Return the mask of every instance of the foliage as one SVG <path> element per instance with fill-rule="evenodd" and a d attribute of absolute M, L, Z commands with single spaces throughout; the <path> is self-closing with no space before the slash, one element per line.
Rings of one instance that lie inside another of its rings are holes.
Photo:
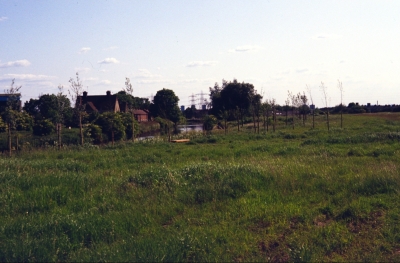
<path fill-rule="evenodd" d="M 203 126 L 206 131 L 211 131 L 215 125 L 216 125 L 218 121 L 216 117 L 213 115 L 205 115 L 203 119 Z"/>
<path fill-rule="evenodd" d="M 34 120 L 33 119 L 28 113 L 24 112 L 15 112 L 16 119 L 15 128 L 18 131 L 31 131 L 32 129 Z"/>
<path fill-rule="evenodd" d="M 125 129 L 126 139 L 132 139 L 132 117 L 131 113 L 124 113 L 122 112 L 118 114 L 120 114 L 122 121 L 123 125 L 124 123 Z M 135 119 L 134 121 L 134 125 L 135 133 L 133 134 L 138 134 L 139 130 L 140 130 L 139 125 L 139 124 Z"/>
<path fill-rule="evenodd" d="M 125 133 L 126 128 L 123 122 L 122 114 L 118 113 L 109 112 L 105 112 L 105 113 L 100 114 L 94 124 L 95 124 L 101 127 L 102 131 L 102 133 L 106 134 L 108 136 L 108 140 L 110 141 L 114 138 L 115 141 L 125 139 L 126 135 L 126 131 Z"/>
<path fill-rule="evenodd" d="M 249 112 L 251 104 L 257 108 L 261 103 L 262 96 L 256 93 L 253 85 L 249 83 L 239 83 L 235 78 L 232 82 L 228 82 L 223 79 L 222 86 L 223 87 L 219 87 L 217 82 L 214 87 L 215 88 L 210 88 L 210 96 L 212 107 L 211 111 L 216 117 L 221 112 L 227 111 L 231 113 L 231 116 L 235 115 L 237 119 L 239 118 L 243 120 L 246 113 Z"/>
<path fill-rule="evenodd" d="M 33 128 L 33 134 L 38 136 L 47 135 L 52 134 L 50 133 L 54 132 L 55 128 L 54 124 L 49 120 L 47 119 L 43 119 L 45 120 L 37 120 L 34 125 Z"/>
<path fill-rule="evenodd" d="M 0 115 L 0 132 L 5 132 L 7 127 L 6 124 L 1 117 Z"/>
<path fill-rule="evenodd" d="M 153 102 L 150 107 L 150 109 L 152 116 L 167 119 L 175 123 L 179 122 L 180 116 L 181 116 L 181 112 L 178 106 L 179 99 L 172 90 L 167 89 L 163 89 L 158 91 L 154 97 Z"/>
<path fill-rule="evenodd" d="M 102 129 L 99 125 L 91 124 L 90 124 L 86 127 L 85 132 L 88 137 L 92 138 L 94 144 L 98 144 L 103 143 L 103 136 Z"/>
<path fill-rule="evenodd" d="M 129 109 L 130 108 L 137 109 L 148 110 L 150 106 L 150 103 L 148 98 L 145 98 L 135 97 L 131 95 L 125 91 L 120 91 L 116 94 L 118 98 L 118 100 L 120 105 L 124 105 L 126 103 Z"/>

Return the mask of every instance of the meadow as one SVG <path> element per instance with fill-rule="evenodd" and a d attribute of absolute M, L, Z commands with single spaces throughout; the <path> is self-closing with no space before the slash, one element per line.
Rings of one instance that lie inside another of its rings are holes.
<path fill-rule="evenodd" d="M 327 131 L 323 116 L 317 116 L 315 129 L 311 128 L 310 117 L 304 127 L 300 123 L 293 129 L 282 121 L 276 131 L 255 133 L 250 126 L 237 133 L 233 125 L 227 135 L 216 131 L 208 135 L 196 134 L 179 135 L 192 139 L 189 143 L 175 144 L 160 140 L 120 143 L 113 146 L 101 146 L 70 147 L 60 150 L 51 148 L 18 153 L 12 157 L 0 156 L 0 261 L 171 261 L 175 262 L 194 261 L 274 262 L 321 261 L 400 261 L 400 208 L 399 204 L 400 184 L 400 115 L 392 113 L 378 114 L 344 115 L 344 127 L 340 129 L 340 116 L 331 115 L 331 130 Z"/>

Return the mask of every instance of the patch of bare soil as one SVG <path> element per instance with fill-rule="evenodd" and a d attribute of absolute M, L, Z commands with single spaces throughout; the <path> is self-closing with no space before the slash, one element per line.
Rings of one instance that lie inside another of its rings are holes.
<path fill-rule="evenodd" d="M 371 213 L 367 219 L 361 219 L 349 222 L 347 225 L 348 229 L 353 233 L 359 234 L 363 231 L 368 229 L 370 232 L 372 229 L 376 229 L 382 225 L 382 218 L 384 215 L 382 211 L 376 211 Z"/>

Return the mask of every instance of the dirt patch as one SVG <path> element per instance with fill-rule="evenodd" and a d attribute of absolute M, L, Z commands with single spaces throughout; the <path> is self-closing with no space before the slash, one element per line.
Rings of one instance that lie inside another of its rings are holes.
<path fill-rule="evenodd" d="M 266 221 L 261 220 L 257 222 L 249 227 L 248 226 L 249 231 L 258 233 L 263 232 L 265 232 L 267 228 L 271 225 L 271 223 Z"/>
<path fill-rule="evenodd" d="M 349 222 L 347 225 L 348 229 L 353 233 L 360 233 L 365 230 L 368 229 L 376 229 L 382 225 L 383 224 L 382 219 L 383 216 L 384 218 L 384 213 L 381 211 L 373 211 L 375 212 L 371 212 L 367 219 L 363 219 L 363 218 Z"/>
<path fill-rule="evenodd" d="M 313 220 L 313 224 L 318 227 L 323 227 L 330 224 L 332 221 L 329 216 L 325 215 L 320 215 L 318 216 Z"/>

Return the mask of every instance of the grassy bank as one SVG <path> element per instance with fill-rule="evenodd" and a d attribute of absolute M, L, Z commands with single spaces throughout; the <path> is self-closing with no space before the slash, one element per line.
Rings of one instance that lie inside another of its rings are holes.
<path fill-rule="evenodd" d="M 227 136 L 221 134 L 194 137 L 188 144 L 171 144 L 164 142 L 152 142 L 122 143 L 113 147 L 71 147 L 61 151 L 51 150 L 36 150 L 13 157 L 0 159 L 0 261 L 272 261 L 400 261 L 400 209 L 398 205 L 400 185 L 399 171 L 400 167 L 400 114 L 345 116 L 345 129 L 333 128 L 328 133 L 321 118 L 315 130 L 310 129 L 310 122 L 306 127 L 286 128 L 282 125 L 277 132 L 255 134 L 248 131 L 234 132 L 234 126 Z M 338 127 L 338 116 L 333 116 L 332 127 Z"/>

